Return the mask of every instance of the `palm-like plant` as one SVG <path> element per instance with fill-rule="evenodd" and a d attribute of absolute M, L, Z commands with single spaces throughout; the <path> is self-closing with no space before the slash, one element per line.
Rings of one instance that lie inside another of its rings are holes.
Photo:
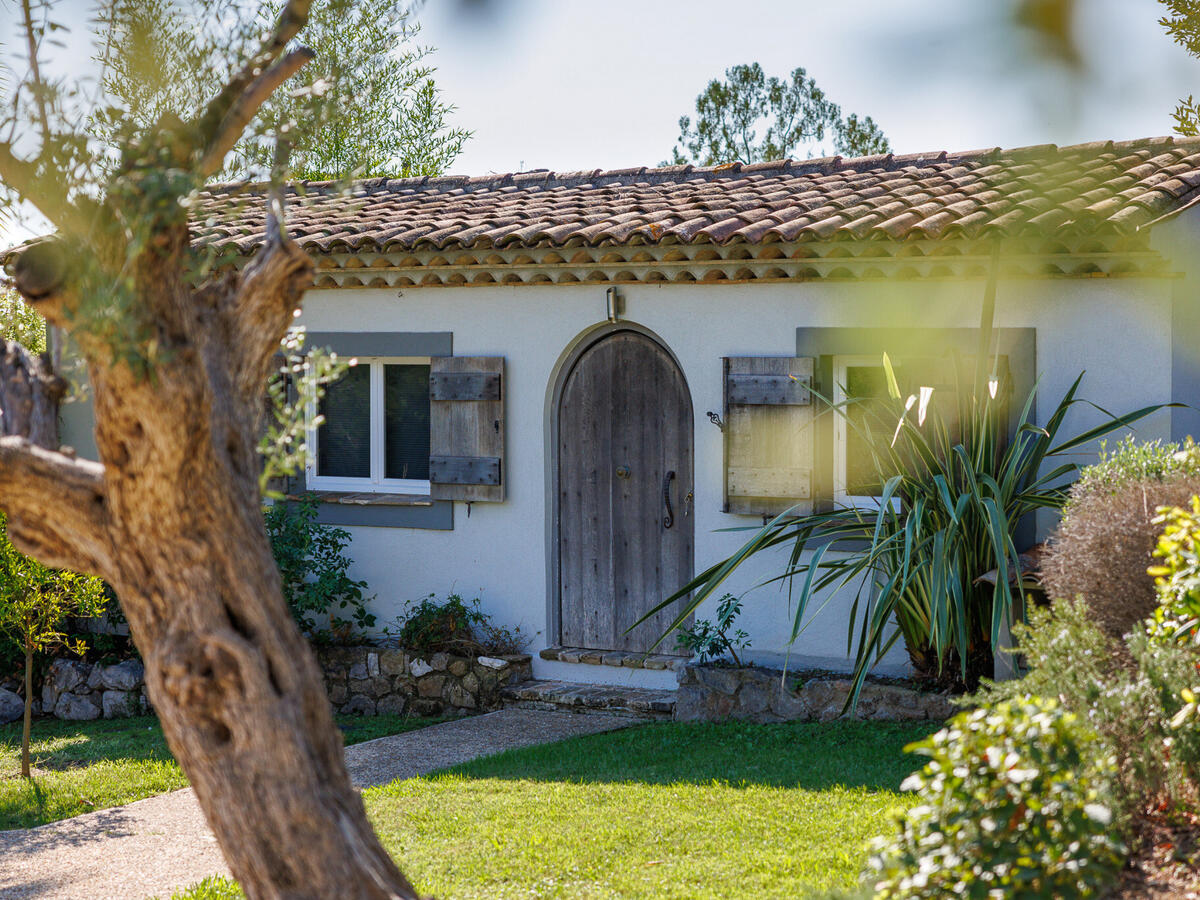
<path fill-rule="evenodd" d="M 1061 509 L 1067 485 L 1079 466 L 1065 455 L 1164 407 L 1161 403 L 1107 419 L 1102 424 L 1067 438 L 1062 435 L 1064 419 L 1074 406 L 1089 403 L 1077 396 L 1082 374 L 1058 403 L 1043 428 L 1030 421 L 1037 387 L 1027 396 L 1010 440 L 1002 380 L 984 352 L 971 365 L 955 359 L 956 398 L 933 403 L 934 387 L 924 386 L 908 397 L 902 395 L 887 355 L 882 360 L 890 397 L 881 401 L 825 402 L 830 414 L 844 417 L 868 449 L 881 488 L 877 505 L 868 509 L 843 506 L 802 517 L 786 512 L 755 530 L 753 536 L 732 556 L 708 568 L 646 616 L 692 594 L 668 635 L 745 560 L 763 551 L 790 545 L 787 566 L 770 581 L 787 581 L 793 618 L 791 642 L 795 641 L 813 604 L 847 586 L 855 592 L 849 619 L 847 651 L 856 657 L 850 703 L 854 703 L 869 669 L 903 636 L 917 675 L 972 686 L 991 669 L 992 652 L 1020 597 L 1022 568 L 1017 543 L 1018 525 L 1039 508 Z M 986 305 L 980 348 L 991 346 L 990 311 Z M 994 571 L 995 585 L 980 577 Z"/>

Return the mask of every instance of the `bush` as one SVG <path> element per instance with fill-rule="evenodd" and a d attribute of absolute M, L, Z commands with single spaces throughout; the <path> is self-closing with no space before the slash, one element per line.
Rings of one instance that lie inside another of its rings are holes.
<path fill-rule="evenodd" d="M 343 529 L 315 523 L 319 502 L 310 493 L 295 504 L 275 503 L 264 512 L 273 555 L 280 572 L 284 597 L 296 622 L 311 639 L 345 641 L 351 640 L 355 630 L 373 628 L 376 618 L 367 610 L 366 583 L 349 578 L 348 571 L 351 561 L 345 551 L 351 539 L 349 533 Z"/>
<path fill-rule="evenodd" d="M 728 652 L 735 666 L 742 666 L 737 649 L 750 647 L 749 635 L 743 630 L 738 628 L 731 636 L 729 630 L 742 610 L 742 602 L 730 594 L 725 594 L 719 601 L 716 621 L 697 620 L 689 628 L 681 630 L 677 637 L 677 648 L 698 656 L 701 665 L 710 659 L 720 659 Z"/>
<path fill-rule="evenodd" d="M 478 597 L 466 602 L 460 594 L 452 593 L 443 601 L 439 601 L 436 594 L 432 593 L 416 603 L 407 604 L 397 632 L 385 628 L 385 633 L 394 637 L 400 646 L 422 653 L 446 652 L 464 656 L 493 654 L 498 655 L 522 653 L 530 640 L 519 627 L 505 628 L 494 625 L 489 616 L 480 609 L 481 601 Z"/>
<path fill-rule="evenodd" d="M 1099 755 L 1115 757 L 1118 767 L 1115 798 L 1123 813 L 1133 812 L 1149 795 L 1172 793 L 1173 773 L 1163 746 L 1170 733 L 1157 688 L 1143 669 L 1140 643 L 1131 655 L 1136 665 L 1128 666 L 1112 653 L 1112 643 L 1092 619 L 1088 606 L 1081 600 L 1059 600 L 1048 608 L 1030 608 L 1028 624 L 1016 624 L 1013 634 L 1029 669 L 1023 680 L 994 683 L 966 702 L 982 705 L 1018 700 L 1027 693 L 1056 699 L 1064 709 L 1084 719 L 1095 735 Z"/>
<path fill-rule="evenodd" d="M 1200 450 L 1190 443 L 1184 446 L 1154 442 L 1141 444 L 1125 439 L 1112 454 L 1102 453 L 1101 463 L 1085 469 L 1071 491 L 1060 526 L 1050 540 L 1041 567 L 1042 583 L 1049 597 L 1068 599 L 1083 597 L 1103 632 L 1113 641 L 1113 646 L 1128 660 L 1120 639 L 1140 622 L 1152 614 L 1158 602 L 1153 581 L 1147 574 L 1160 525 L 1155 523 L 1157 507 L 1185 505 L 1200 491 Z"/>
<path fill-rule="evenodd" d="M 1200 498 L 1193 496 L 1187 508 L 1160 509 L 1153 523 L 1164 528 L 1153 554 L 1164 562 L 1147 570 L 1155 577 L 1155 587 L 1159 605 L 1146 625 L 1151 640 L 1160 643 L 1181 642 L 1200 646 L 1200 559 L 1198 555 L 1197 538 L 1200 533 Z"/>
<path fill-rule="evenodd" d="M 1041 898 L 1090 896 L 1113 878 L 1123 862 L 1125 849 L 1112 832 L 1112 811 L 1105 802 L 1115 770 L 1114 759 L 1089 755 L 1085 749 L 1095 736 L 1082 720 L 1053 700 L 1028 696 L 958 715 L 941 731 L 908 749 L 931 757 L 928 765 L 905 781 L 902 787 L 919 792 L 921 803 L 908 812 L 895 839 L 878 841 L 869 865 L 875 874 L 877 898 Z"/>

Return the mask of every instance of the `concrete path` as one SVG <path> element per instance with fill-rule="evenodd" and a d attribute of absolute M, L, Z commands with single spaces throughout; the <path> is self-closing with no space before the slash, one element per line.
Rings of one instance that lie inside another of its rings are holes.
<path fill-rule="evenodd" d="M 228 875 L 224 861 L 190 788 L 28 830 L 0 831 L 0 898 L 7 900 L 145 900 L 153 896 L 169 897 L 173 892 L 215 874 Z M 512 708 L 370 741 L 347 748 L 346 757 L 352 780 L 359 789 L 427 773 L 506 750 L 552 742 L 577 735 L 597 733 L 639 724 L 639 720 L 612 716 L 586 715 Z"/>

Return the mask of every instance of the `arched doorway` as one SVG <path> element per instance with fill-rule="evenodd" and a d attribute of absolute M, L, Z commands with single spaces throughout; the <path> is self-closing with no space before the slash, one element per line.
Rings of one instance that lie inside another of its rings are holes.
<path fill-rule="evenodd" d="M 691 578 L 694 552 L 692 410 L 690 394 L 683 375 L 668 350 L 640 331 L 621 329 L 607 333 L 584 348 L 564 377 L 557 404 L 557 536 L 560 639 L 562 646 L 638 652 L 649 650 L 677 615 L 681 601 L 629 632 L 631 625 Z M 675 653 L 674 637 L 669 637 L 656 649 Z"/>

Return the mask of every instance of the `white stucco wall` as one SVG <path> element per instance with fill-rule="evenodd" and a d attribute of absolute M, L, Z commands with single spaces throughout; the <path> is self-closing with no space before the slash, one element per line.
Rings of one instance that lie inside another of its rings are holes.
<path fill-rule="evenodd" d="M 381 624 L 399 615 L 405 602 L 454 590 L 468 597 L 478 595 L 495 621 L 538 633 L 532 651 L 557 642 L 547 627 L 548 590 L 547 413 L 557 367 L 580 337 L 605 320 L 605 285 L 320 290 L 308 293 L 301 322 L 313 331 L 452 331 L 455 355 L 494 355 L 506 357 L 507 500 L 499 504 L 474 503 L 469 519 L 463 504 L 456 506 L 453 531 L 352 527 L 355 575 L 369 582 Z M 947 282 L 682 285 L 624 285 L 625 319 L 653 331 L 678 358 L 692 392 L 695 415 L 695 501 L 696 565 L 702 567 L 733 552 L 744 537 L 715 530 L 760 521 L 722 514 L 722 436 L 703 413 L 722 408 L 722 356 L 795 354 L 796 327 L 977 327 L 983 282 Z M 1037 329 L 1037 368 L 1042 377 L 1038 421 L 1083 370 L 1087 372 L 1081 395 L 1115 412 L 1171 398 L 1171 279 L 1083 279 L 1001 282 L 997 300 L 998 326 Z M 773 573 L 771 559 L 753 559 L 728 584 L 732 592 L 748 591 L 741 626 L 751 634 L 755 657 L 777 660 L 787 649 L 787 596 L 776 587 L 752 588 Z M 846 597 L 834 598 L 790 650 L 798 664 L 846 667 Z M 1170 415 L 1164 411 L 1138 427 L 1142 438 L 1168 437 Z M 1101 420 L 1100 412 L 1081 406 L 1072 413 L 1066 432 L 1075 432 Z M 903 667 L 903 649 L 895 648 L 884 667 L 893 670 Z M 535 673 L 551 673 L 535 656 Z"/>

